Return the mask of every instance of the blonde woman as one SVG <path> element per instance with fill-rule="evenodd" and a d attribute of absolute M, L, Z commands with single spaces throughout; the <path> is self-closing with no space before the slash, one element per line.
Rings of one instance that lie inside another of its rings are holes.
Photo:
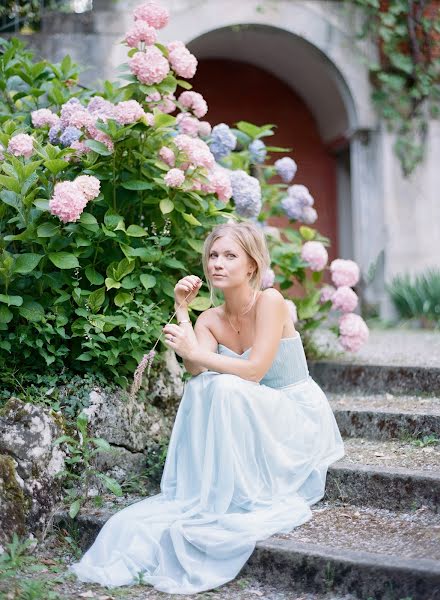
<path fill-rule="evenodd" d="M 131 584 L 142 575 L 142 581 L 170 594 L 191 594 L 215 588 L 234 578 L 252 553 L 256 543 L 278 532 L 288 532 L 311 518 L 310 506 L 323 497 L 328 466 L 345 454 L 342 439 L 325 395 L 309 375 L 300 336 L 295 330 L 287 304 L 276 289 L 261 290 L 262 277 L 269 265 L 269 256 L 263 234 L 255 225 L 247 223 L 226 223 L 216 227 L 205 240 L 203 263 L 205 276 L 210 288 L 222 293 L 225 302 L 201 313 L 193 330 L 186 305 L 196 297 L 202 282 L 194 275 L 183 277 L 175 286 L 178 325 L 167 325 L 164 329 L 166 344 L 182 357 L 186 368 L 193 376 L 186 384 L 173 428 L 159 494 L 129 506 L 111 517 L 81 561 L 71 567 L 81 580 L 116 586 Z"/>

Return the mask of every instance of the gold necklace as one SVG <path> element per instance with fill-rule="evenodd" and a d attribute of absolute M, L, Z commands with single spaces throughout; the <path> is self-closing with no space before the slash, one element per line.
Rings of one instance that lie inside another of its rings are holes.
<path fill-rule="evenodd" d="M 240 334 L 240 330 L 235 329 L 235 327 L 233 326 L 231 321 L 229 317 L 227 312 L 225 311 L 227 318 L 233 330 L 238 334 Z M 239 326 L 240 328 L 240 325 Z"/>

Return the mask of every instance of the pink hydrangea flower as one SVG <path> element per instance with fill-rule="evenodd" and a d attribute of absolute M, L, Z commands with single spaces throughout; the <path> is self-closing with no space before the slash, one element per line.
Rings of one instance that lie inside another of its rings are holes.
<path fill-rule="evenodd" d="M 288 305 L 290 315 L 294 324 L 296 324 L 298 320 L 297 309 L 297 308 L 295 304 L 292 300 L 288 300 L 286 299 L 285 301 Z"/>
<path fill-rule="evenodd" d="M 162 112 L 166 114 L 170 114 L 176 110 L 175 99 L 174 94 L 170 94 L 162 96 L 156 91 L 146 96 L 146 101 L 150 103 L 155 103 L 157 108 Z"/>
<path fill-rule="evenodd" d="M 190 163 L 195 167 L 204 167 L 208 169 L 212 169 L 215 163 L 215 159 L 206 143 L 198 138 L 193 138 L 184 134 L 179 134 L 174 138 L 174 142 L 178 149 L 185 153 Z"/>
<path fill-rule="evenodd" d="M 17 134 L 9 140 L 8 147 L 8 151 L 16 157 L 21 156 L 28 158 L 33 154 L 34 149 L 33 144 L 34 141 L 31 135 L 25 134 Z"/>
<path fill-rule="evenodd" d="M 135 100 L 129 100 L 120 102 L 115 106 L 115 117 L 118 122 L 123 125 L 135 123 L 141 119 L 145 116 L 145 112 L 141 105 Z"/>
<path fill-rule="evenodd" d="M 302 260 L 307 263 L 312 271 L 322 271 L 326 265 L 328 260 L 328 255 L 327 251 L 321 242 L 315 241 L 308 241 L 302 246 L 301 256 Z"/>
<path fill-rule="evenodd" d="M 195 74 L 198 62 L 195 56 L 190 53 L 183 43 L 184 42 L 176 41 L 167 45 L 169 52 L 168 59 L 173 69 L 178 76 L 188 79 L 192 78 Z"/>
<path fill-rule="evenodd" d="M 181 186 L 185 180 L 185 175 L 182 170 L 177 168 L 173 168 L 166 174 L 164 179 L 167 186 L 174 188 Z"/>
<path fill-rule="evenodd" d="M 151 46 L 146 48 L 145 52 L 138 52 L 130 59 L 129 64 L 131 70 L 142 83 L 149 85 L 160 83 L 169 74 L 169 63 L 158 48 L 154 46 Z"/>
<path fill-rule="evenodd" d="M 95 140 L 100 142 L 106 145 L 106 146 L 110 152 L 113 152 L 114 148 L 114 144 L 110 136 L 99 130 L 97 130 L 96 134 L 93 136 Z"/>
<path fill-rule="evenodd" d="M 180 94 L 179 99 L 180 104 L 185 108 L 191 110 L 197 118 L 201 118 L 206 115 L 208 110 L 208 106 L 205 100 L 201 94 L 193 91 L 185 91 Z"/>
<path fill-rule="evenodd" d="M 333 286 L 329 285 L 325 285 L 321 290 L 320 297 L 320 303 L 324 303 L 332 299 L 333 295 L 334 294 L 336 290 Z"/>
<path fill-rule="evenodd" d="M 330 266 L 331 275 L 333 283 L 338 287 L 343 286 L 353 287 L 359 282 L 360 272 L 358 265 L 354 261 L 342 259 L 334 259 Z"/>
<path fill-rule="evenodd" d="M 153 113 L 145 113 L 145 114 L 142 120 L 143 120 L 144 123 L 149 126 L 154 126 L 154 117 Z"/>
<path fill-rule="evenodd" d="M 3 153 L 4 149 L 4 147 L 1 143 L 0 146 L 0 160 L 3 161 L 5 159 L 4 152 Z"/>
<path fill-rule="evenodd" d="M 156 43 L 157 39 L 157 30 L 144 21 L 139 21 L 134 24 L 130 30 L 126 33 L 125 40 L 128 46 L 133 47 L 137 47 L 141 41 L 147 45 L 152 45 Z"/>
<path fill-rule="evenodd" d="M 232 189 L 231 180 L 229 175 L 228 170 L 222 167 L 215 165 L 214 169 L 211 171 L 209 176 L 213 187 L 213 192 L 218 195 L 219 200 L 223 202 L 227 202 L 232 196 Z"/>
<path fill-rule="evenodd" d="M 339 310 L 345 313 L 349 313 L 355 310 L 358 303 L 358 296 L 350 287 L 346 286 L 341 286 L 333 293 L 332 298 L 332 308 L 335 310 Z"/>
<path fill-rule="evenodd" d="M 89 128 L 94 127 L 98 116 L 92 114 L 84 108 L 79 109 L 75 110 L 66 118 L 68 126 L 72 126 L 80 129 L 84 127 Z"/>
<path fill-rule="evenodd" d="M 74 141 L 69 148 L 75 150 L 75 153 L 66 156 L 64 160 L 76 160 L 81 156 L 91 151 L 91 149 L 82 141 L 76 140 L 78 141 Z"/>
<path fill-rule="evenodd" d="M 169 16 L 169 11 L 155 2 L 149 1 L 137 7 L 134 12 L 134 19 L 146 22 L 147 24 L 156 29 L 162 29 L 168 24 Z"/>
<path fill-rule="evenodd" d="M 273 285 L 275 281 L 275 274 L 273 270 L 269 268 L 270 269 L 267 269 L 263 276 L 261 286 L 262 289 L 273 287 Z"/>
<path fill-rule="evenodd" d="M 87 175 L 82 175 L 75 178 L 74 182 L 80 190 L 84 195 L 88 201 L 95 199 L 99 195 L 100 191 L 100 181 L 96 177 Z"/>
<path fill-rule="evenodd" d="M 204 137 L 208 137 L 211 133 L 212 129 L 211 124 L 207 121 L 202 121 L 200 122 L 199 123 L 199 128 L 198 132 L 199 136 Z"/>
<path fill-rule="evenodd" d="M 71 181 L 66 181 L 55 184 L 53 197 L 49 201 L 49 209 L 52 214 L 57 216 L 65 223 L 77 221 L 84 209 L 87 203 L 87 199 L 76 183 Z"/>
<path fill-rule="evenodd" d="M 110 102 L 99 96 L 94 96 L 89 102 L 87 107 L 87 111 L 104 121 L 108 118 L 114 118 L 114 105 Z"/>
<path fill-rule="evenodd" d="M 175 155 L 172 149 L 169 148 L 164 146 L 160 149 L 159 154 L 160 157 L 168 166 L 173 167 L 175 163 Z"/>
<path fill-rule="evenodd" d="M 353 313 L 349 313 L 342 316 L 339 321 L 339 329 L 340 337 L 338 338 L 340 343 L 345 350 L 352 352 L 357 352 L 368 339 L 369 335 L 369 330 L 364 320 L 360 316 Z"/>
<path fill-rule="evenodd" d="M 44 109 L 39 109 L 32 112 L 31 115 L 32 123 L 34 127 L 39 128 L 43 127 L 47 125 L 47 126 L 51 127 L 55 125 L 59 122 L 59 117 L 50 110 L 46 108 L 42 108 Z"/>
<path fill-rule="evenodd" d="M 176 121 L 180 133 L 188 135 L 195 138 L 198 134 L 199 128 L 199 122 L 196 118 L 192 117 L 187 113 L 180 113 L 177 116 Z"/>

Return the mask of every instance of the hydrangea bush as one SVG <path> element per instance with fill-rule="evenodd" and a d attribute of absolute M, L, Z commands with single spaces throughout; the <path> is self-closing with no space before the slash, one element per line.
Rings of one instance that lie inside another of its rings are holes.
<path fill-rule="evenodd" d="M 271 127 L 239 122 L 234 130 L 222 123 L 214 126 L 203 120 L 208 109 L 205 99 L 188 82 L 196 73 L 197 61 L 181 41 L 158 44 L 158 31 L 168 23 L 168 10 L 150 1 L 135 8 L 133 24 L 123 40 L 129 49 L 128 62 L 119 68 L 121 83 L 106 82 L 101 93 L 77 86 L 78 70 L 67 57 L 60 65 L 34 62 L 18 41 L 1 42 L 0 67 L 0 159 L 0 363 L 39 369 L 46 364 L 60 369 L 67 364 L 79 371 L 109 371 L 116 382 L 125 385 L 158 336 L 173 307 L 175 281 L 187 272 L 202 275 L 200 255 L 204 238 L 213 225 L 232 217 L 250 219 L 261 224 L 269 241 L 274 266 L 266 275 L 263 288 L 277 283 L 285 295 L 295 281 L 304 286 L 303 298 L 287 298 L 292 316 L 302 331 L 317 328 L 331 308 L 346 313 L 341 322 L 341 342 L 346 349 L 356 350 L 369 334 L 360 316 L 350 314 L 358 302 L 353 288 L 360 274 L 352 261 L 333 261 L 330 270 L 336 288 L 324 295 L 321 279 L 327 264 L 327 240 L 309 226 L 317 219 L 313 198 L 305 186 L 291 183 L 298 165 L 288 156 L 266 165 L 269 154 L 281 150 L 265 145 L 262 138 L 273 134 Z M 282 214 L 304 226 L 279 230 L 266 224 L 270 217 Z M 209 307 L 207 289 L 191 305 L 195 311 Z M 273 176 L 278 175 L 282 183 L 274 183 Z"/>

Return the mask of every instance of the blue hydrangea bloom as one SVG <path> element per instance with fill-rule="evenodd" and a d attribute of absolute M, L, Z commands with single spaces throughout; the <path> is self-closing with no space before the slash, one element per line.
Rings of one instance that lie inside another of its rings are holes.
<path fill-rule="evenodd" d="M 226 156 L 236 147 L 237 140 L 235 136 L 231 131 L 227 124 L 222 123 L 213 127 L 211 134 L 210 149 L 214 157 L 217 161 Z"/>
<path fill-rule="evenodd" d="M 257 139 L 252 142 L 251 143 L 248 148 L 250 153 L 251 161 L 256 164 L 261 164 L 265 161 L 267 153 L 266 147 L 263 141 Z"/>
<path fill-rule="evenodd" d="M 297 165 L 293 159 L 289 157 L 284 157 L 274 162 L 274 165 L 277 173 L 280 177 L 284 183 L 290 183 L 294 177 L 296 173 L 297 169 Z"/>
<path fill-rule="evenodd" d="M 290 219 L 301 220 L 302 216 L 303 209 L 303 205 L 301 203 L 296 197 L 287 196 L 282 199 L 281 203 L 281 207 Z"/>
<path fill-rule="evenodd" d="M 59 138 L 62 145 L 66 147 L 71 146 L 71 144 L 79 139 L 82 133 L 80 130 L 72 126 L 68 126 L 64 131 Z"/>
<path fill-rule="evenodd" d="M 260 182 L 255 178 L 249 175 L 245 172 L 241 170 L 234 170 L 230 172 L 232 192 L 232 197 L 234 201 L 237 214 L 246 218 L 254 218 L 258 216 L 262 207 Z"/>
<path fill-rule="evenodd" d="M 58 145 L 60 142 L 59 136 L 61 131 L 61 128 L 59 124 L 57 124 L 52 126 L 49 130 L 49 139 L 50 143 L 54 145 Z"/>

